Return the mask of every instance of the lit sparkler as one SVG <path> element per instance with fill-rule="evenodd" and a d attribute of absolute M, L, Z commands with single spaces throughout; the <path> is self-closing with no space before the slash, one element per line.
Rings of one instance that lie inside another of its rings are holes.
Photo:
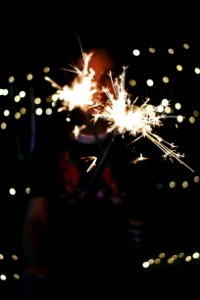
<path fill-rule="evenodd" d="M 70 86 L 68 85 L 61 86 L 54 81 L 50 78 L 46 76 L 45 79 L 51 83 L 52 87 L 57 88 L 57 92 L 52 95 L 52 101 L 57 102 L 55 101 L 61 100 L 63 105 L 60 110 L 66 109 L 70 111 L 78 107 L 85 111 L 87 111 L 90 107 L 94 105 L 95 93 L 96 95 L 98 90 L 97 88 L 97 84 L 94 79 L 95 73 L 93 69 L 88 67 L 89 62 L 94 52 L 88 53 L 83 53 L 83 65 L 81 70 L 77 66 L 73 66 L 73 70 L 67 70 L 77 74 L 77 75 L 72 82 Z"/>
<path fill-rule="evenodd" d="M 180 163 L 187 167 L 190 171 L 195 172 L 192 168 L 182 161 L 184 154 L 181 154 L 176 151 L 176 147 L 173 143 L 171 144 L 164 140 L 153 132 L 153 128 L 162 125 L 162 119 L 166 117 L 163 113 L 159 113 L 158 107 L 153 105 L 149 104 L 149 98 L 140 106 L 136 105 L 137 97 L 135 101 L 131 101 L 130 96 L 125 89 L 125 79 L 126 69 L 124 66 L 122 73 L 113 81 L 111 71 L 110 73 L 110 77 L 112 84 L 113 92 L 110 91 L 110 89 L 104 87 L 102 88 L 103 92 L 107 95 L 107 100 L 104 106 L 100 102 L 98 107 L 96 108 L 93 115 L 95 121 L 100 118 L 106 120 L 108 123 L 108 132 L 114 132 L 123 135 L 126 131 L 132 136 L 138 136 L 133 142 L 137 141 L 140 137 L 146 137 L 162 150 L 164 153 L 163 157 L 166 159 L 168 156 L 171 160 L 174 158 Z"/>
<path fill-rule="evenodd" d="M 171 160 L 175 159 L 193 172 L 195 171 L 183 161 L 184 154 L 178 153 L 176 150 L 177 146 L 168 142 L 153 132 L 153 128 L 162 126 L 162 119 L 167 118 L 164 114 L 159 112 L 158 106 L 149 105 L 149 98 L 140 106 L 136 104 L 138 97 L 133 102 L 125 87 L 125 81 L 126 69 L 124 66 L 122 72 L 118 77 L 113 80 L 111 72 L 109 73 L 113 91 L 103 86 L 100 92 L 97 83 L 94 79 L 95 73 L 93 69 L 88 67 L 89 62 L 94 52 L 83 53 L 83 65 L 81 70 L 75 65 L 71 71 L 77 74 L 77 75 L 70 85 L 61 86 L 47 76 L 45 79 L 50 82 L 53 87 L 57 88 L 56 93 L 52 95 L 52 100 L 55 101 L 61 100 L 63 105 L 59 110 L 66 109 L 71 112 L 74 108 L 78 107 L 87 112 L 91 109 L 94 122 L 95 122 L 99 119 L 104 119 L 108 122 L 107 132 L 114 132 L 123 135 L 127 132 L 132 136 L 137 137 L 131 142 L 135 142 L 142 137 L 146 137 L 151 141 L 159 148 L 163 151 L 165 160 L 168 156 Z M 107 97 L 107 101 L 102 104 L 100 100 L 100 96 L 103 91 Z M 89 171 L 97 164 L 95 159 L 91 166 L 88 170 Z M 145 158 L 141 157 L 139 159 L 131 161 L 134 163 L 142 160 Z"/>
<path fill-rule="evenodd" d="M 58 99 L 62 101 L 62 107 L 57 110 L 59 111 L 66 110 L 71 111 L 78 107 L 83 111 L 87 113 L 90 109 L 95 107 L 95 101 L 98 103 L 100 96 L 101 91 L 98 87 L 97 82 L 94 80 L 95 72 L 92 68 L 89 68 L 89 63 L 92 56 L 94 52 L 86 53 L 83 52 L 82 56 L 83 62 L 82 68 L 80 70 L 77 66 L 73 66 L 73 69 L 67 71 L 73 72 L 77 75 L 72 82 L 70 86 L 68 85 L 61 86 L 53 80 L 46 76 L 45 79 L 51 83 L 52 87 L 56 88 L 58 90 L 52 96 L 52 101 L 57 103 Z M 92 161 L 86 172 L 90 172 L 96 165 L 97 158 L 93 156 L 81 157 L 86 161 L 84 162 Z M 72 132 L 72 136 L 77 139 L 82 129 L 86 128 L 86 123 L 81 126 L 75 126 Z"/>

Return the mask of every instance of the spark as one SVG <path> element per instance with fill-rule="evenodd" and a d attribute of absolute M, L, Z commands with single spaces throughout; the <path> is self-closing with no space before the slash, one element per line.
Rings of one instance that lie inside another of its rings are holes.
<path fill-rule="evenodd" d="M 97 159 L 97 157 L 93 156 L 89 156 L 85 157 L 82 157 L 80 158 L 85 160 L 85 162 L 91 161 L 89 160 L 92 160 L 92 162 L 86 171 L 87 173 L 91 171 L 96 165 Z"/>
<path fill-rule="evenodd" d="M 169 143 L 153 132 L 153 128 L 163 125 L 162 119 L 166 118 L 165 114 L 159 112 L 159 106 L 155 106 L 149 103 L 150 99 L 148 97 L 141 106 L 137 105 L 138 98 L 131 102 L 131 97 L 128 93 L 125 88 L 125 83 L 126 67 L 123 67 L 123 71 L 118 77 L 113 80 L 111 72 L 109 73 L 112 84 L 112 91 L 106 87 L 102 87 L 103 92 L 107 95 L 107 99 L 104 105 L 100 103 L 98 107 L 95 108 L 93 116 L 94 118 L 94 122 L 100 118 L 106 120 L 108 124 L 108 132 L 116 131 L 114 133 L 123 135 L 127 132 L 131 136 L 136 137 L 133 143 L 142 137 L 146 137 L 165 153 L 163 156 L 166 159 L 168 156 L 171 160 L 176 159 L 180 163 L 187 167 L 190 171 L 195 172 L 192 168 L 185 163 L 181 159 L 184 155 L 177 152 L 176 149 L 177 148 L 173 143 Z"/>
<path fill-rule="evenodd" d="M 86 125 L 85 124 L 81 126 L 75 125 L 74 130 L 73 128 L 71 135 L 72 133 L 72 136 L 76 139 L 78 139 L 80 133 L 85 127 L 86 129 Z"/>
<path fill-rule="evenodd" d="M 130 162 L 135 164 L 141 161 L 143 161 L 148 159 L 150 158 L 144 157 L 141 153 L 140 156 L 132 161 L 133 162 Z"/>
<path fill-rule="evenodd" d="M 74 108 L 78 107 L 85 111 L 87 111 L 90 107 L 94 105 L 94 97 L 98 90 L 96 81 L 94 79 L 95 71 L 91 68 L 88 67 L 89 62 L 94 52 L 89 53 L 83 53 L 83 63 L 82 68 L 78 68 L 78 66 L 72 66 L 71 72 L 75 73 L 77 75 L 71 83 L 70 85 L 64 85 L 63 87 L 58 84 L 53 80 L 47 76 L 45 76 L 45 80 L 49 81 L 53 87 L 58 90 L 52 95 L 52 101 L 56 102 L 61 99 L 63 107 L 59 109 L 62 110 L 66 109 L 71 112 Z"/>

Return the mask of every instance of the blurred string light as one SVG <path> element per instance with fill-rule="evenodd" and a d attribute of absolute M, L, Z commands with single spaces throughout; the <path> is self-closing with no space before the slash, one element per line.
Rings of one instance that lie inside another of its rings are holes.
<path fill-rule="evenodd" d="M 0 252 L 0 282 L 6 282 L 16 281 L 20 280 L 21 276 L 21 268 L 18 254 L 14 254 L 10 255 L 6 254 L 4 256 L 3 252 Z M 11 267 L 12 265 L 12 269 Z"/>
<path fill-rule="evenodd" d="M 164 84 L 169 86 L 169 91 L 171 88 L 171 84 L 169 84 L 174 82 L 174 77 L 172 81 L 171 76 L 165 75 L 161 77 L 161 79 Z M 155 80 L 152 78 L 148 78 L 150 79 L 146 79 L 146 85 L 150 88 L 154 87 L 160 90 L 160 86 L 155 85 Z M 137 87 L 138 83 L 137 79 L 133 77 L 129 79 L 129 85 L 132 89 L 133 88 Z M 136 61 L 135 59 L 134 62 L 137 62 L 137 57 L 142 55 L 143 53 L 144 55 L 144 48 L 142 52 L 137 48 L 132 51 L 133 56 L 136 57 Z M 183 64 L 175 64 L 175 61 L 174 64 L 174 69 L 172 70 L 176 70 L 180 73 L 183 73 L 184 69 L 184 68 Z M 155 47 L 150 47 L 149 46 L 148 51 L 153 57 L 151 58 L 155 59 L 154 55 L 160 51 L 159 47 L 157 51 Z M 171 48 L 167 48 L 167 52 L 170 56 L 174 56 L 180 49 Z M 188 123 L 192 124 L 196 123 L 197 117 L 192 116 L 188 118 Z M 187 42 L 182 45 L 182 49 L 183 49 L 187 52 L 189 51 L 191 47 Z M 177 122 L 179 123 L 183 122 L 184 118 L 180 115 L 181 116 L 177 116 Z M 194 67 L 194 72 L 196 75 L 200 74 L 199 67 Z M 169 69 L 173 66 L 172 62 L 167 66 L 167 70 L 169 71 Z M 173 113 L 173 107 L 169 108 L 169 107 L 166 109 L 170 110 L 171 108 L 171 112 L 169 111 L 170 112 L 164 111 L 167 113 Z M 178 111 L 178 107 L 175 102 L 174 107 Z M 159 74 L 159 70 L 156 75 L 158 78 Z M 173 99 L 174 102 L 177 99 Z M 165 65 L 165 60 L 164 63 Z"/>
<path fill-rule="evenodd" d="M 158 265 L 160 268 L 163 267 L 168 266 L 175 267 L 179 266 L 183 264 L 194 263 L 200 264 L 200 252 L 198 251 L 193 251 L 192 253 L 188 253 L 185 251 L 180 251 L 180 252 L 172 254 L 168 254 L 167 252 L 161 252 L 156 255 L 158 256 L 154 256 L 150 257 L 142 262 L 141 267 L 144 269 L 157 269 Z"/>

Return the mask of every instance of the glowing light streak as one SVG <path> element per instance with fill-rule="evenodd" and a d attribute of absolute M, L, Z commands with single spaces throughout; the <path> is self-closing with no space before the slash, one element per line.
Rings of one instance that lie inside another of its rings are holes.
<path fill-rule="evenodd" d="M 86 171 L 87 173 L 91 171 L 96 165 L 97 159 L 97 157 L 93 156 L 89 156 L 85 157 L 82 157 L 80 158 L 85 160 L 85 162 L 91 161 L 89 160 L 92 160 L 92 162 Z"/>
<path fill-rule="evenodd" d="M 148 159 L 150 158 L 144 157 L 143 156 L 141 153 L 140 156 L 132 161 L 130 162 L 135 164 L 141 161 L 143 161 Z"/>

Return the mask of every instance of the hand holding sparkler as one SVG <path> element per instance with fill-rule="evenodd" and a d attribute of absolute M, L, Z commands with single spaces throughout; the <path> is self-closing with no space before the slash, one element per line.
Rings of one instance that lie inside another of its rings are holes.
<path fill-rule="evenodd" d="M 79 137 L 81 129 L 87 135 L 88 131 L 96 136 L 96 131 L 95 124 L 98 124 L 100 120 L 104 121 L 103 132 L 114 132 L 123 135 L 127 132 L 132 136 L 138 137 L 132 141 L 135 142 L 142 137 L 146 137 L 164 152 L 163 158 L 175 159 L 180 163 L 186 166 L 190 171 L 194 172 L 194 170 L 181 160 L 185 155 L 176 152 L 174 144 L 168 142 L 153 132 L 153 128 L 163 126 L 162 119 L 167 118 L 163 113 L 159 113 L 158 107 L 148 103 L 150 102 L 148 97 L 142 105 L 136 104 L 138 97 L 133 102 L 125 87 L 125 81 L 126 69 L 124 66 L 122 73 L 117 77 L 113 79 L 112 74 L 110 69 L 110 84 L 104 85 L 102 80 L 102 76 L 109 67 L 113 66 L 112 62 L 109 65 L 109 56 L 101 51 L 95 57 L 93 52 L 83 53 L 82 60 L 82 68 L 75 66 L 73 70 L 77 75 L 72 83 L 70 87 L 66 85 L 61 87 L 46 76 L 46 80 L 50 81 L 53 86 L 58 88 L 57 92 L 52 97 L 53 101 L 62 100 L 63 107 L 60 109 L 66 109 L 70 111 L 77 107 L 84 113 L 86 121 L 84 125 L 79 129 L 76 125 L 76 132 L 75 137 Z M 91 120 L 95 123 L 91 127 Z M 142 160 L 142 155 L 137 161 Z M 102 94 L 107 97 L 106 100 Z"/>

